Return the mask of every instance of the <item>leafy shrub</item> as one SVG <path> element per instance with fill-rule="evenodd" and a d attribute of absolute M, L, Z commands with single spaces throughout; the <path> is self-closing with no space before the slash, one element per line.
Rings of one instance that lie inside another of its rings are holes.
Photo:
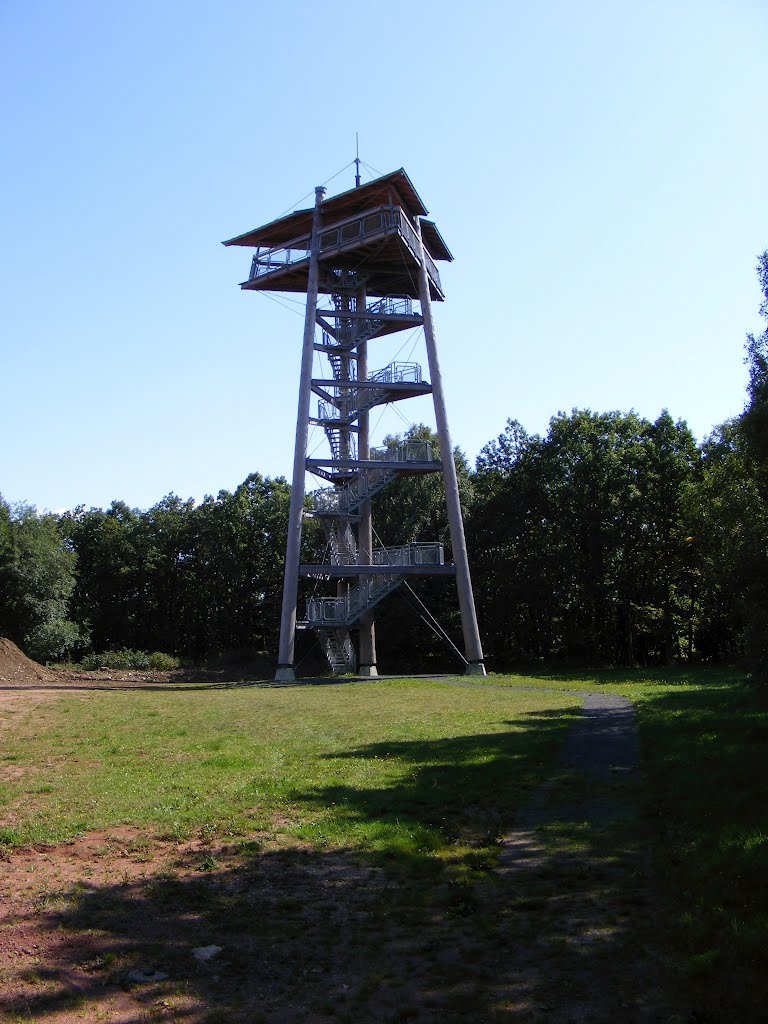
<path fill-rule="evenodd" d="M 89 655 L 83 659 L 82 665 L 85 670 L 96 670 L 103 668 L 118 670 L 134 669 L 143 670 L 151 669 L 158 670 L 170 670 L 178 668 L 180 664 L 179 659 L 171 655 L 161 652 L 148 653 L 125 648 L 115 651 L 110 651 Z"/>
<path fill-rule="evenodd" d="M 87 670 L 96 670 L 102 668 L 118 670 L 131 669 L 149 669 L 149 656 L 144 652 L 127 649 L 116 650 L 89 655 L 82 660 L 83 667 Z"/>
<path fill-rule="evenodd" d="M 79 656 L 88 644 L 88 637 L 86 632 L 74 622 L 59 617 L 41 623 L 28 633 L 23 644 L 25 651 L 30 657 L 39 662 L 62 662 Z"/>
<path fill-rule="evenodd" d="M 180 668 L 180 661 L 177 657 L 161 652 L 153 652 L 148 657 L 149 667 L 155 670 L 166 671 Z"/>

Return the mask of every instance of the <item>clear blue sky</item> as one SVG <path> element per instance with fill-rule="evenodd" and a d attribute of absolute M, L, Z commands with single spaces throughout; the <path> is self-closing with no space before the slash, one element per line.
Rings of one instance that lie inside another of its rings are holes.
<path fill-rule="evenodd" d="M 765 55 L 768 44 L 768 7 L 763 0 L 499 0 L 471 3 L 392 0 L 385 4 L 171 0 L 0 0 L 0 103 L 2 107 L 0 302 L 3 438 L 0 450 L 0 494 L 47 509 L 107 505 L 114 498 L 145 509 L 169 492 L 195 499 L 237 486 L 250 471 L 290 477 L 302 319 L 263 295 L 240 292 L 250 253 L 219 242 L 280 215 L 351 160 L 358 130 L 363 160 L 382 173 L 405 166 L 456 257 L 442 275 L 448 301 L 435 309 L 453 438 L 471 458 L 513 418 L 539 433 L 560 409 L 629 410 L 654 418 L 665 406 L 701 437 L 744 407 L 744 333 L 761 328 L 755 256 L 768 246 L 768 135 L 765 124 Z M 428 420 L 430 406 L 413 402 L 400 409 L 409 419 Z M 373 370 L 391 359 L 400 339 L 372 354 Z M 378 433 L 405 429 L 402 419 L 388 412 Z M 352 170 L 330 182 L 329 194 L 353 186 Z"/>

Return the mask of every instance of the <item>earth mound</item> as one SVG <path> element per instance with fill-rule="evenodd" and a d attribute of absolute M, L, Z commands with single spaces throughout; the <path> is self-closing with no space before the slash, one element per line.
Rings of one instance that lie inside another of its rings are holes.
<path fill-rule="evenodd" d="M 6 638 L 0 636 L 0 683 L 21 684 L 35 682 L 46 682 L 50 680 L 50 676 L 46 669 L 26 656 L 13 642 Z"/>

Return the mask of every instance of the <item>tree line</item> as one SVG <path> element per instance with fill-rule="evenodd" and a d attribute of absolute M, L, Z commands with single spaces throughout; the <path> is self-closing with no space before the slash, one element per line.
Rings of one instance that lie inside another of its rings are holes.
<path fill-rule="evenodd" d="M 749 658 L 757 679 L 768 678 L 768 329 L 747 339 L 748 390 L 744 411 L 698 444 L 685 422 L 664 411 L 654 422 L 632 413 L 579 410 L 554 416 L 545 435 L 531 435 L 515 420 L 481 451 L 474 469 L 455 451 L 479 621 L 491 668 L 536 662 L 578 665 L 637 665 Z M 252 474 L 232 492 L 224 491 L 197 504 L 169 495 L 145 512 L 115 500 L 107 510 L 79 508 L 58 516 L 0 501 L 0 630 L 40 661 L 57 660 L 122 648 L 165 651 L 199 661 L 227 651 L 276 651 L 290 486 L 283 480 Z M 381 605 L 377 625 L 383 669 L 449 668 L 461 635 L 453 586 L 437 580 L 422 580 L 402 588 Z M 440 476 L 396 480 L 377 500 L 375 527 L 382 545 L 437 538 L 450 546 Z M 303 561 L 322 561 L 324 542 L 318 524 L 306 519 Z M 768 250 L 758 261 L 763 316 L 768 319 Z M 436 437 L 421 425 L 388 443 Z M 315 657 L 307 636 L 300 656 Z"/>

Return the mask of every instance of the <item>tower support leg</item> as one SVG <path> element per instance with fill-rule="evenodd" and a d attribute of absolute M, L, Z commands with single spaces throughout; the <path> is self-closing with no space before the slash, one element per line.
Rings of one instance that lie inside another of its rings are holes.
<path fill-rule="evenodd" d="M 454 563 L 456 568 L 456 580 L 467 666 L 466 675 L 486 675 L 472 588 L 453 450 L 449 429 L 431 305 L 430 291 L 420 222 L 417 218 L 420 264 L 418 274 L 419 296 L 421 307 L 432 389 L 437 430 L 441 453 L 449 529 Z"/>
<path fill-rule="evenodd" d="M 319 257 L 320 207 L 326 190 L 318 186 L 314 210 L 301 367 L 294 459 L 283 589 L 278 664 L 275 681 L 291 681 L 295 679 L 294 660 L 298 580 L 305 491 L 306 458 L 309 426 L 312 369 L 314 353 L 313 349 L 319 281 Z"/>
<path fill-rule="evenodd" d="M 365 614 L 361 619 L 359 629 L 359 658 L 358 675 L 370 677 L 378 677 L 374 618 L 372 614 Z M 359 564 L 370 565 L 372 560 L 373 534 L 371 504 L 370 499 L 361 502 L 358 535 Z M 369 412 L 365 411 L 359 416 L 358 450 L 360 459 L 368 459 L 370 455 L 370 437 Z M 368 344 L 367 340 L 358 344 L 358 380 L 368 379 Z M 356 295 L 356 307 L 358 311 L 366 309 L 367 297 L 365 288 L 361 286 Z M 365 330 L 366 320 L 358 320 L 362 330 Z M 363 577 L 357 581 L 362 585 Z"/>

